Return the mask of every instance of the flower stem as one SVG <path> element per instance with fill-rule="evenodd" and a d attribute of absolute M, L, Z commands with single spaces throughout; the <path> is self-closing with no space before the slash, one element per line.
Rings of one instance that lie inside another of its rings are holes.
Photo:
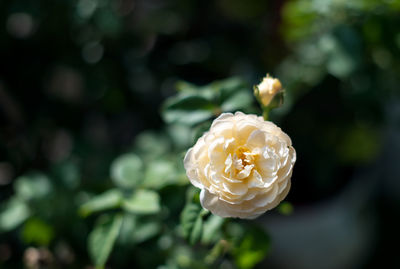
<path fill-rule="evenodd" d="M 264 107 L 263 110 L 263 117 L 265 121 L 268 121 L 269 117 L 269 113 L 271 109 L 267 108 L 269 107 Z"/>

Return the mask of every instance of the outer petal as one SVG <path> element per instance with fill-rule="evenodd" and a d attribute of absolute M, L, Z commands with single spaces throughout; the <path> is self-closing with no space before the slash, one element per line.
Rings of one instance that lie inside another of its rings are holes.
<path fill-rule="evenodd" d="M 184 165 L 186 172 L 187 175 L 191 183 L 196 187 L 201 189 L 203 186 L 199 180 L 199 178 L 196 171 L 196 165 L 195 167 L 196 162 L 197 161 L 193 159 L 193 148 L 190 148 L 186 154 L 184 160 Z"/>

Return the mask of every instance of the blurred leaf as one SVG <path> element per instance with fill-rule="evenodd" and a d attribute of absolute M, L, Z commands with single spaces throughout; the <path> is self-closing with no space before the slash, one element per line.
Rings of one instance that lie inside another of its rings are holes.
<path fill-rule="evenodd" d="M 133 238 L 133 239 L 136 243 L 140 243 L 145 241 L 151 238 L 160 232 L 162 226 L 158 223 L 153 221 L 139 221 L 135 229 L 132 234 Z"/>
<path fill-rule="evenodd" d="M 80 182 L 80 175 L 78 167 L 73 161 L 65 161 L 54 165 L 54 166 L 52 170 L 55 176 L 59 179 L 63 185 L 70 189 L 74 189 L 77 188 Z"/>
<path fill-rule="evenodd" d="M 307 36 L 311 33 L 314 28 L 310 26 L 314 21 L 318 14 L 312 9 L 313 3 L 312 1 L 287 1 L 282 9 L 283 25 L 283 36 L 289 41 L 295 41 L 303 38 Z"/>
<path fill-rule="evenodd" d="M 206 121 L 198 125 L 194 128 L 192 128 L 192 140 L 194 141 L 193 143 L 199 139 L 203 134 L 209 130 L 212 123 L 211 121 Z"/>
<path fill-rule="evenodd" d="M 220 217 L 216 215 L 211 215 L 204 223 L 204 227 L 201 241 L 205 244 L 209 244 L 214 243 L 220 239 L 221 235 L 221 228 L 224 222 L 224 218 Z"/>
<path fill-rule="evenodd" d="M 320 39 L 320 46 L 321 50 L 325 52 L 328 56 L 327 69 L 331 74 L 340 78 L 346 77 L 356 70 L 356 69 L 360 64 L 362 60 L 362 45 L 359 37 L 357 32 L 351 28 L 342 26 L 337 28 L 333 33 L 327 34 Z"/>
<path fill-rule="evenodd" d="M 132 244 L 132 245 L 143 242 L 153 237 L 158 234 L 161 228 L 160 224 L 158 222 L 151 220 L 142 218 L 129 213 L 124 215 L 123 221 L 119 236 L 118 241 L 123 244 Z"/>
<path fill-rule="evenodd" d="M 225 80 L 217 81 L 205 86 L 197 87 L 192 84 L 185 82 L 181 82 L 177 85 L 179 92 L 177 95 L 170 98 L 164 104 L 162 112 L 167 123 L 178 123 L 193 126 L 217 115 L 223 111 L 228 111 L 245 110 L 251 106 L 253 99 L 251 90 L 243 81 L 237 78 L 230 78 Z"/>
<path fill-rule="evenodd" d="M 112 36 L 112 37 L 117 36 L 117 34 L 121 31 L 122 25 L 120 18 L 114 11 L 114 9 L 109 6 L 107 8 L 107 6 L 103 8 L 98 10 L 99 11 L 95 13 L 95 21 L 97 26 L 101 32 L 105 35 Z"/>
<path fill-rule="evenodd" d="M 137 214 L 151 214 L 158 213 L 160 210 L 160 198 L 157 192 L 152 191 L 148 190 L 137 190 L 131 197 L 123 201 L 123 208 L 129 212 Z"/>
<path fill-rule="evenodd" d="M 357 125 L 342 133 L 340 137 L 340 141 L 336 149 L 338 153 L 341 162 L 351 164 L 360 164 L 365 163 L 374 159 L 377 155 L 381 147 L 380 138 L 378 131 L 374 129 L 364 125 Z"/>
<path fill-rule="evenodd" d="M 202 234 L 203 228 L 203 220 L 201 216 L 198 216 L 195 221 L 189 239 L 190 243 L 193 244 L 197 243 L 200 239 Z"/>
<path fill-rule="evenodd" d="M 27 221 L 24 226 L 22 232 L 22 237 L 25 243 L 28 244 L 34 243 L 40 246 L 47 246 L 51 242 L 54 237 L 54 231 L 52 227 L 53 226 L 51 226 L 40 219 L 36 218 L 32 218 Z"/>
<path fill-rule="evenodd" d="M 30 211 L 28 207 L 25 203 L 25 202 L 15 198 L 13 198 L 6 203 L 2 205 L 2 209 L 0 212 L 0 232 L 6 232 L 11 230 L 15 228 L 25 221 L 30 215 Z"/>
<path fill-rule="evenodd" d="M 232 78 L 224 79 L 225 80 L 216 81 L 211 84 L 211 86 L 218 95 L 219 97 L 219 103 L 223 104 L 225 102 L 231 98 L 236 94 L 242 92 L 246 92 L 250 94 L 252 97 L 252 93 L 251 88 L 247 86 L 242 79 L 235 77 Z"/>
<path fill-rule="evenodd" d="M 278 211 L 282 214 L 287 216 L 292 214 L 294 209 L 293 210 L 293 206 L 290 202 L 284 201 L 286 202 L 282 202 L 278 207 Z"/>
<path fill-rule="evenodd" d="M 39 199 L 44 197 L 50 194 L 53 188 L 49 179 L 46 175 L 39 173 L 31 173 L 20 177 L 16 179 L 14 186 L 17 196 L 25 200 Z"/>
<path fill-rule="evenodd" d="M 133 234 L 136 228 L 137 222 L 137 216 L 133 214 L 127 213 L 128 214 L 124 214 L 123 219 L 122 225 L 120 231 L 118 239 L 118 243 L 126 245 L 127 244 L 131 243 L 135 243 L 135 242 L 132 238 L 132 234 Z"/>
<path fill-rule="evenodd" d="M 234 94 L 225 100 L 223 102 L 221 106 L 222 111 L 225 112 L 233 112 L 239 110 L 243 110 L 247 108 L 252 104 L 253 100 L 253 96 L 251 92 L 249 91 L 242 91 Z"/>
<path fill-rule="evenodd" d="M 166 102 L 163 107 L 162 114 L 164 118 L 167 123 L 178 123 L 188 125 L 194 125 L 212 117 L 214 113 L 213 112 L 215 108 L 214 104 L 210 100 L 206 98 L 201 96 L 200 92 L 197 94 L 181 94 L 174 97 L 169 98 Z"/>
<path fill-rule="evenodd" d="M 169 151 L 169 147 L 170 147 L 167 137 L 161 134 L 157 134 L 152 132 L 143 132 L 136 137 L 134 146 L 135 150 L 136 151 L 142 156 L 152 159 L 156 158 L 164 154 Z"/>
<path fill-rule="evenodd" d="M 192 128 L 191 128 L 187 126 L 176 124 L 170 124 L 167 128 L 167 130 L 169 137 L 173 142 L 173 145 L 179 150 L 185 150 L 190 146 L 191 146 L 193 142 L 192 137 Z"/>
<path fill-rule="evenodd" d="M 141 159 L 137 155 L 133 154 L 126 154 L 119 157 L 112 163 L 111 168 L 111 177 L 114 183 L 118 186 L 122 188 L 131 188 L 136 186 L 142 179 L 143 174 L 142 169 L 143 165 Z"/>
<path fill-rule="evenodd" d="M 197 243 L 200 239 L 202 235 L 203 231 L 203 216 L 209 212 L 201 208 L 200 204 L 188 203 L 184 208 L 181 214 L 181 225 L 184 237 L 188 239 L 191 244 Z"/>
<path fill-rule="evenodd" d="M 178 81 L 176 84 L 176 88 L 178 92 L 180 92 L 190 94 L 195 94 L 199 90 L 197 86 L 188 82 L 184 81 Z"/>
<path fill-rule="evenodd" d="M 117 208 L 121 205 L 123 200 L 123 196 L 121 192 L 119 190 L 115 189 L 111 189 L 111 190 L 105 192 L 96 196 L 95 196 L 85 203 L 80 207 L 79 212 L 82 216 L 87 216 L 93 213 L 109 209 Z"/>
<path fill-rule="evenodd" d="M 91 258 L 94 263 L 98 268 L 102 268 L 106 262 L 111 252 L 114 245 L 115 241 L 118 236 L 122 223 L 123 219 L 121 215 L 111 216 L 103 215 L 105 216 L 100 217 L 94 229 L 90 233 L 88 239 L 88 250 Z"/>
<path fill-rule="evenodd" d="M 181 178 L 177 170 L 178 170 L 174 163 L 169 160 L 157 160 L 149 163 L 146 169 L 144 180 L 142 186 L 148 188 L 152 188 L 159 189 L 167 185 L 181 183 Z"/>
<path fill-rule="evenodd" d="M 243 269 L 252 268 L 264 259 L 270 248 L 270 239 L 267 235 L 264 230 L 255 226 L 245 226 L 244 229 L 244 234 L 242 238 L 234 248 L 233 250 L 233 254 L 237 267 Z"/>

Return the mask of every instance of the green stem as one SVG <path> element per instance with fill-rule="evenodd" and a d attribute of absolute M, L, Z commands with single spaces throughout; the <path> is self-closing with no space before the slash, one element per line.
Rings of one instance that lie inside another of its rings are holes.
<path fill-rule="evenodd" d="M 212 265 L 216 262 L 218 258 L 224 255 L 229 246 L 228 242 L 225 240 L 222 239 L 218 241 L 211 250 L 209 254 L 205 257 L 205 261 L 207 265 Z"/>
<path fill-rule="evenodd" d="M 264 107 L 263 110 L 263 117 L 265 121 L 268 121 L 269 115 L 269 113 L 271 109 L 267 108 L 269 107 Z"/>

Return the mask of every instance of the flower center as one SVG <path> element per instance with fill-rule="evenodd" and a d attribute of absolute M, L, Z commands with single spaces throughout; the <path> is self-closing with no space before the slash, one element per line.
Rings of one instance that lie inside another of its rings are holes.
<path fill-rule="evenodd" d="M 244 166 L 253 164 L 254 158 L 252 155 L 252 154 L 248 148 L 243 146 L 240 146 L 236 151 L 236 155 L 239 160 L 241 160 L 241 162 Z"/>
<path fill-rule="evenodd" d="M 233 177 L 240 180 L 246 178 L 250 175 L 252 171 L 255 166 L 254 162 L 257 154 L 252 153 L 247 147 L 241 146 L 234 151 L 233 157 L 230 153 L 225 162 L 225 171 L 231 178 Z"/>

